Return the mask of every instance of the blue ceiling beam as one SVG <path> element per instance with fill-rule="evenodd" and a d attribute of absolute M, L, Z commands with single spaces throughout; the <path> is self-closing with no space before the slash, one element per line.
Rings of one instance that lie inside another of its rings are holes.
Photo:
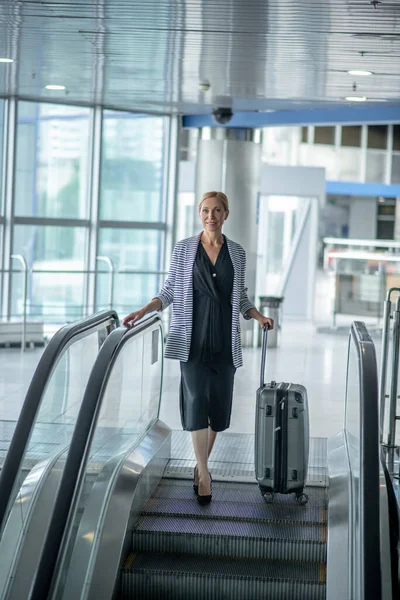
<path fill-rule="evenodd" d="M 234 114 L 230 122 L 225 125 L 216 124 L 211 115 L 184 115 L 182 121 L 184 128 L 218 127 L 241 128 L 259 128 L 271 126 L 299 125 L 325 125 L 348 124 L 361 124 L 400 123 L 400 106 L 385 106 L 381 104 L 377 106 L 363 107 L 348 106 L 337 108 L 312 109 L 302 110 L 266 112 L 238 112 Z"/>
<path fill-rule="evenodd" d="M 362 196 L 385 197 L 389 197 L 393 198 L 400 197 L 400 184 L 365 183 L 342 181 L 326 181 L 326 194 L 353 196 Z"/>

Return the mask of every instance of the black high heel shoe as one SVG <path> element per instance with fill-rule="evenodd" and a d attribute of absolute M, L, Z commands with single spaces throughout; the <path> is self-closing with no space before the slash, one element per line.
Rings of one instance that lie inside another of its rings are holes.
<path fill-rule="evenodd" d="M 193 486 L 194 493 L 197 495 L 198 493 L 198 484 L 195 483 L 196 474 L 197 464 L 194 468 Z"/>
<path fill-rule="evenodd" d="M 211 473 L 209 473 L 210 479 L 210 494 L 208 495 L 203 495 L 197 494 L 197 500 L 200 505 L 206 505 L 210 503 L 212 499 L 212 478 Z"/>

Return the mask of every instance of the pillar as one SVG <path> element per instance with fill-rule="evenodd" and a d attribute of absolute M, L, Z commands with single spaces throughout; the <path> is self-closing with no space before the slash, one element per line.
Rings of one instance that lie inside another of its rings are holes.
<path fill-rule="evenodd" d="M 212 128 L 206 127 L 199 130 L 199 137 L 196 170 L 196 225 L 194 231 L 199 231 L 201 226 L 198 219 L 197 210 L 198 201 L 205 192 L 214 190 L 224 192 L 228 197 L 230 208 L 229 217 L 224 226 L 224 232 L 226 236 L 242 245 L 246 252 L 247 259 L 246 282 L 250 300 L 257 304 L 255 300 L 258 232 L 258 203 L 261 168 L 262 134 L 261 130 L 216 127 Z M 242 342 L 244 346 L 252 346 L 252 337 L 253 327 L 251 321 L 242 323 Z"/>

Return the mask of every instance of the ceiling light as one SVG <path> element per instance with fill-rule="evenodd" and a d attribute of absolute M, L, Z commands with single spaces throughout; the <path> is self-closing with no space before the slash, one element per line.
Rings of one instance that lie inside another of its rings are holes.
<path fill-rule="evenodd" d="M 355 76 L 368 76 L 374 74 L 370 71 L 366 70 L 350 70 L 349 69 L 348 74 Z"/>
<path fill-rule="evenodd" d="M 14 62 L 14 60 L 10 58 L 0 58 L 0 63 L 10 63 Z"/>
<path fill-rule="evenodd" d="M 368 102 L 387 102 L 388 100 L 384 98 L 367 98 Z"/>
<path fill-rule="evenodd" d="M 61 85 L 45 85 L 46 89 L 51 90 L 59 90 L 57 91 L 65 90 L 65 86 Z"/>
<path fill-rule="evenodd" d="M 347 96 L 346 99 L 347 101 L 354 102 L 363 102 L 367 100 L 368 99 L 364 96 Z"/>

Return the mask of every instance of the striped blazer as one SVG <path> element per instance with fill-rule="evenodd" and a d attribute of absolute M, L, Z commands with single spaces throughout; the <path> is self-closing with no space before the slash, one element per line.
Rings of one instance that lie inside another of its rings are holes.
<path fill-rule="evenodd" d="M 161 311 L 173 304 L 172 318 L 164 357 L 188 362 L 191 343 L 193 312 L 193 268 L 201 234 L 192 237 L 178 242 L 173 251 L 169 272 L 163 288 L 156 297 L 160 299 L 162 304 Z M 237 243 L 225 238 L 228 248 L 234 271 L 233 287 L 231 296 L 232 310 L 232 346 L 233 364 L 237 368 L 243 365 L 240 332 L 240 313 L 247 319 L 251 319 L 245 314 L 254 307 L 248 298 L 245 283 L 246 257 L 244 249 Z"/>

